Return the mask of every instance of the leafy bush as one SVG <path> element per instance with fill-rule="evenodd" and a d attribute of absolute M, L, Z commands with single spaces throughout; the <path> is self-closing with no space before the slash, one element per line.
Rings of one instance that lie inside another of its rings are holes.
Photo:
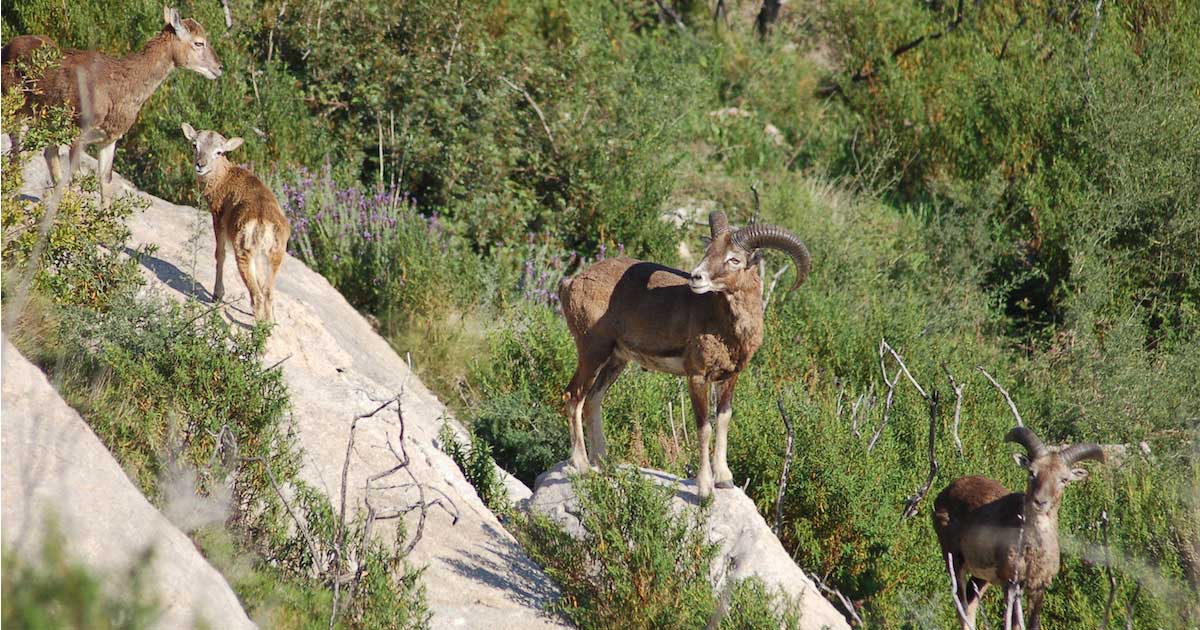
<path fill-rule="evenodd" d="M 495 513 L 503 515 L 511 509 L 508 499 L 507 491 L 492 458 L 492 449 L 489 443 L 473 436 L 469 444 L 464 446 L 448 423 L 443 425 L 439 437 L 443 451 L 447 453 L 463 473 L 467 480 L 475 488 L 484 504 Z"/>
<path fill-rule="evenodd" d="M 15 552 L 5 548 L 3 553 L 2 592 L 3 611 L 0 618 L 6 627 L 33 630 L 85 629 L 108 630 L 133 630 L 154 627 L 161 609 L 146 577 L 146 562 L 134 562 L 126 571 L 111 575 L 97 575 L 69 555 L 64 536 L 53 526 L 42 537 L 40 553 L 35 561 L 25 560 Z"/>
<path fill-rule="evenodd" d="M 517 535 L 532 556 L 558 584 L 563 594 L 554 607 L 581 628 L 703 628 L 718 609 L 710 580 L 717 547 L 706 542 L 703 524 L 706 512 L 688 509 L 676 514 L 670 504 L 675 492 L 644 478 L 634 469 L 616 469 L 605 473 L 577 477 L 572 483 L 580 502 L 582 538 L 574 538 L 547 517 L 535 514 L 517 522 Z M 744 581 L 731 585 L 727 612 L 719 621 L 723 628 L 798 627 L 795 611 L 781 605 L 760 581 Z"/>

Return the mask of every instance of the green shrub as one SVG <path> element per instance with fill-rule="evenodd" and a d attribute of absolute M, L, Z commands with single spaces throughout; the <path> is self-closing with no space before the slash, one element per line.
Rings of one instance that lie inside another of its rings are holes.
<path fill-rule="evenodd" d="M 133 630 L 154 627 L 162 610 L 146 577 L 147 558 L 140 558 L 125 571 L 107 575 L 97 574 L 70 556 L 65 538 L 54 526 L 44 533 L 39 554 L 35 560 L 27 560 L 6 547 L 3 552 L 2 591 L 3 612 L 0 618 L 6 628 L 34 630 Z"/>
<path fill-rule="evenodd" d="M 492 458 L 492 449 L 489 443 L 473 435 L 469 445 L 462 444 L 449 424 L 445 423 L 439 433 L 439 438 L 443 451 L 447 453 L 463 473 L 467 480 L 476 490 L 484 504 L 495 513 L 502 515 L 510 510 L 507 491 Z"/>
<path fill-rule="evenodd" d="M 554 607 L 581 628 L 703 628 L 718 608 L 709 578 L 717 547 L 705 541 L 703 522 L 707 511 L 690 509 L 675 514 L 670 504 L 675 492 L 642 477 L 635 469 L 623 468 L 576 478 L 572 483 L 580 502 L 582 537 L 577 540 L 544 515 L 534 514 L 516 522 L 517 536 L 532 556 L 558 584 L 562 595 Z M 725 615 L 720 618 L 720 628 L 798 627 L 797 611 L 782 602 L 757 579 L 731 584 Z"/>

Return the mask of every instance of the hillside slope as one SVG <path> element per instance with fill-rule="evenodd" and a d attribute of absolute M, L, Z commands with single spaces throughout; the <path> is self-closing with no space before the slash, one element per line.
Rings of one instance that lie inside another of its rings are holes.
<path fill-rule="evenodd" d="M 324 278 L 288 256 L 279 272 L 275 302 L 276 326 L 267 345 L 263 361 L 269 366 L 279 362 L 290 395 L 292 426 L 304 454 L 300 478 L 324 492 L 336 509 L 341 503 L 344 466 L 347 515 L 365 513 L 367 478 L 397 467 L 401 428 L 394 406 L 358 422 L 347 461 L 348 443 L 356 416 L 369 413 L 399 395 L 403 417 L 403 446 L 411 460 L 407 469 L 373 481 L 369 500 L 378 513 L 404 513 L 409 537 L 421 534 L 408 560 L 426 568 L 422 576 L 435 627 L 458 626 L 520 628 L 559 627 L 540 607 L 555 594 L 554 586 L 487 509 L 451 459 L 435 443 L 443 422 L 456 422 L 395 352 Z M 192 297 L 209 302 L 214 275 L 213 240 L 209 214 L 138 192 L 150 205 L 130 218 L 131 245 L 155 245 L 154 254 L 143 259 L 143 270 L 149 281 L 146 289 L 181 300 Z M 231 260 L 226 263 L 227 295 L 223 313 L 232 321 L 248 326 L 252 320 L 247 293 Z M 43 159 L 31 159 L 26 170 L 27 193 L 39 198 L 49 183 Z M 129 183 L 115 176 L 118 193 L 133 190 Z M 380 520 L 376 531 L 389 531 L 395 521 Z M 422 524 L 421 498 L 429 505 Z M 93 168 L 94 160 L 85 158 L 85 168 Z"/>
<path fill-rule="evenodd" d="M 225 579 L 197 551 L 190 540 L 147 501 L 81 417 L 63 401 L 42 372 L 22 356 L 5 338 L 2 342 L 3 421 L 0 433 L 3 532 L 5 548 L 28 560 L 36 561 L 48 530 L 57 529 L 70 559 L 96 571 L 122 573 L 139 566 L 144 567 L 150 593 L 162 608 L 155 627 L 166 629 L 189 627 L 200 621 L 224 629 L 254 628 Z"/>

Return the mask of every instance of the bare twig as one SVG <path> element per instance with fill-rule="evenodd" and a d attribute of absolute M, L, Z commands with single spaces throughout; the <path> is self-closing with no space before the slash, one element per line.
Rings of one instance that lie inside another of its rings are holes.
<path fill-rule="evenodd" d="M 960 456 L 963 454 L 964 450 L 959 434 L 959 427 L 963 393 L 966 384 L 959 385 L 946 366 L 943 364 L 943 369 L 946 373 L 951 387 L 955 394 L 956 398 L 954 414 L 952 426 L 952 433 L 953 439 Z"/>
<path fill-rule="evenodd" d="M 884 350 L 890 353 L 908 379 L 919 392 L 924 399 L 930 397 L 910 373 L 907 367 L 902 359 L 894 349 L 883 339 L 881 339 L 880 350 L 881 362 Z"/>
<path fill-rule="evenodd" d="M 898 369 L 895 375 L 889 382 L 886 372 L 883 373 L 883 378 L 888 388 L 887 394 L 885 400 L 885 405 L 880 423 L 870 439 L 868 443 L 868 454 L 872 451 L 882 432 L 887 423 L 894 400 L 895 387 L 899 380 L 901 373 Z M 881 370 L 884 369 L 881 356 Z"/>
<path fill-rule="evenodd" d="M 781 472 L 775 507 L 775 513 L 773 530 L 776 536 L 780 535 L 782 518 L 782 504 L 785 493 L 788 475 L 793 454 L 794 438 L 794 426 L 785 409 L 782 398 L 778 398 L 776 404 L 787 431 L 787 435 L 784 460 Z"/>
<path fill-rule="evenodd" d="M 823 578 L 815 573 L 811 575 L 819 589 L 829 595 L 836 597 L 841 604 L 842 610 L 851 617 L 854 626 L 862 627 L 864 624 L 863 620 L 857 612 L 856 608 L 852 602 L 839 590 L 828 585 Z"/>
<path fill-rule="evenodd" d="M 388 400 L 369 412 L 356 416 L 351 423 L 341 477 L 340 492 L 339 517 L 335 533 L 333 549 L 333 556 L 330 568 L 334 576 L 340 576 L 343 557 L 343 545 L 346 528 L 345 518 L 348 475 L 358 421 L 372 417 L 394 402 L 399 403 L 399 396 Z M 335 626 L 339 605 L 341 580 L 335 579 L 333 586 L 333 595 L 329 625 L 331 629 Z M 369 515 L 372 510 L 368 507 Z"/>
<path fill-rule="evenodd" d="M 759 188 L 761 181 L 756 181 L 750 186 L 754 202 L 754 213 L 752 217 L 751 223 L 758 223 L 761 217 L 761 202 Z"/>
<path fill-rule="evenodd" d="M 1086 43 L 1084 53 L 1084 63 L 1085 73 L 1090 89 L 1092 76 L 1090 70 L 1090 65 L 1088 59 L 1094 44 L 1097 33 L 1101 20 L 1101 12 L 1103 0 L 1097 0 L 1094 7 L 1094 14 L 1092 26 L 1089 32 Z"/>
<path fill-rule="evenodd" d="M 1116 594 L 1117 582 L 1112 570 L 1112 559 L 1109 544 L 1108 529 L 1109 519 L 1106 510 L 1102 510 L 1100 521 L 1101 528 L 1104 558 L 1106 575 L 1109 586 L 1109 591 L 1100 627 L 1103 630 L 1108 628 L 1112 608 Z"/>
<path fill-rule="evenodd" d="M 660 11 L 660 17 L 664 17 L 670 19 L 678 29 L 683 32 L 687 32 L 686 26 L 682 20 L 681 16 L 675 10 L 668 6 L 661 0 L 654 0 Z"/>
<path fill-rule="evenodd" d="M 1138 582 L 1135 587 L 1134 591 L 1127 603 L 1125 622 L 1126 630 L 1133 630 L 1133 615 L 1134 605 L 1139 594 L 1142 586 L 1140 582 Z"/>
<path fill-rule="evenodd" d="M 1006 589 L 1005 630 L 1013 630 L 1013 621 L 1014 605 L 1018 623 L 1017 628 L 1024 629 L 1024 621 L 1020 599 L 1021 595 L 1020 568 L 1022 561 L 1019 557 L 1015 565 L 1014 574 Z M 1023 514 L 1018 514 L 1017 517 L 1020 523 L 1018 530 L 1017 543 L 1015 547 L 1016 553 L 1023 554 L 1026 522 Z"/>
<path fill-rule="evenodd" d="M 947 566 L 952 588 L 952 593 L 956 609 L 962 624 L 970 630 L 974 630 L 967 617 L 963 602 L 961 597 L 966 595 L 966 589 L 970 583 L 969 579 L 965 585 L 959 585 L 957 581 L 957 573 L 953 565 L 953 553 L 946 553 Z"/>
<path fill-rule="evenodd" d="M 552 151 L 556 157 L 559 155 L 557 147 L 552 133 L 541 108 L 527 91 L 503 76 L 498 76 L 499 79 L 509 87 L 523 96 L 529 105 L 531 106 L 539 120 L 548 138 Z"/>
<path fill-rule="evenodd" d="M 221 0 L 222 5 L 225 19 L 225 24 L 227 28 L 232 28 L 233 25 L 232 16 L 228 2 L 228 0 Z"/>
<path fill-rule="evenodd" d="M 977 366 L 977 370 L 983 374 L 1003 396 L 1007 402 L 1016 420 L 1018 426 L 1024 426 L 1023 421 L 1015 404 L 1006 389 L 999 384 L 982 366 Z"/>
<path fill-rule="evenodd" d="M 927 495 L 937 475 L 939 468 L 935 455 L 936 426 L 940 394 L 938 390 L 934 389 L 927 399 L 930 417 L 928 441 L 928 453 L 930 468 L 925 484 L 906 500 L 906 505 L 903 518 L 911 518 L 917 514 L 920 501 Z"/>
<path fill-rule="evenodd" d="M 782 265 L 773 275 L 772 279 L 763 299 L 763 312 L 765 313 L 768 305 L 779 281 L 783 273 L 787 271 L 788 267 L 787 265 Z"/>

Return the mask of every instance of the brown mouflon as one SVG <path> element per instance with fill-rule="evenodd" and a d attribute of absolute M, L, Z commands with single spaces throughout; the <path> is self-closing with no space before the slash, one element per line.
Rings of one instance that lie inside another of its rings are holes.
<path fill-rule="evenodd" d="M 289 223 L 274 194 L 250 171 L 231 162 L 225 154 L 242 146 L 242 138 L 226 139 L 214 131 L 198 131 L 184 122 L 182 128 L 187 139 L 193 143 L 195 150 L 195 173 L 203 188 L 202 192 L 211 212 L 216 243 L 216 276 L 213 295 L 217 301 L 224 297 L 223 266 L 227 245 L 232 247 L 238 270 L 249 292 L 255 320 L 270 322 L 273 318 L 273 291 L 276 275 L 284 257 L 290 232 Z"/>
<path fill-rule="evenodd" d="M 656 264 L 622 257 L 602 260 L 561 283 L 559 292 L 563 313 L 578 350 L 578 367 L 564 395 L 572 445 L 571 462 L 578 472 L 599 464 L 606 454 L 600 410 L 605 393 L 631 360 L 646 369 L 687 377 L 701 450 L 697 482 L 700 498 L 711 496 L 715 480 L 709 454 L 712 432 L 708 418 L 710 385 L 717 384 L 720 393 L 716 419 L 715 486 L 733 488 L 733 477 L 727 463 L 727 431 L 732 412 L 732 398 L 738 375 L 747 366 L 763 339 L 762 283 L 757 268 L 761 248 L 779 249 L 791 255 L 798 273 L 792 290 L 805 281 L 811 264 L 808 249 L 798 237 L 780 227 L 758 224 L 732 231 L 724 214 L 716 211 L 709 216 L 711 240 L 699 265 L 690 273 Z M 588 446 L 584 445 L 583 420 L 588 420 Z"/>
<path fill-rule="evenodd" d="M 70 163 L 66 177 L 68 182 L 78 169 L 81 152 L 91 145 L 99 143 L 98 174 L 102 205 L 107 205 L 116 143 L 134 124 L 143 105 L 176 67 L 190 69 L 212 80 L 223 74 L 221 64 L 211 48 L 205 28 L 194 19 L 181 19 L 176 9 L 164 8 L 164 29 L 140 50 L 118 59 L 97 51 L 61 50 L 61 62 L 46 70 L 42 76 L 24 76 L 38 49 L 57 46 L 53 40 L 40 36 L 21 36 L 13 38 L 3 47 L 3 69 L 0 75 L 4 91 L 19 85 L 26 93 L 21 115 L 27 117 L 40 116 L 50 107 L 67 106 L 79 133 L 70 150 Z M 48 146 L 44 153 L 52 180 L 57 184 L 62 177 L 58 146 Z M 13 131 L 13 155 L 21 150 L 20 131 Z"/>
<path fill-rule="evenodd" d="M 1090 459 L 1104 462 L 1104 453 L 1100 446 L 1092 443 L 1073 445 L 1052 453 L 1030 429 L 1017 426 L 1007 434 L 1005 441 L 1019 443 L 1027 449 L 1028 456 L 1018 454 L 1014 457 L 1029 473 L 1026 493 L 1012 493 L 997 481 L 983 476 L 963 477 L 952 482 L 938 496 L 934 503 L 933 524 L 942 552 L 943 565 L 949 559 L 964 607 L 963 630 L 973 629 L 980 600 L 990 584 L 999 584 L 1007 593 L 1016 584 L 1027 593 L 1030 604 L 1029 630 L 1038 630 L 1045 591 L 1059 570 L 1058 512 L 1065 488 L 1069 483 L 1087 479 L 1086 469 L 1071 467 L 1078 461 Z"/>

